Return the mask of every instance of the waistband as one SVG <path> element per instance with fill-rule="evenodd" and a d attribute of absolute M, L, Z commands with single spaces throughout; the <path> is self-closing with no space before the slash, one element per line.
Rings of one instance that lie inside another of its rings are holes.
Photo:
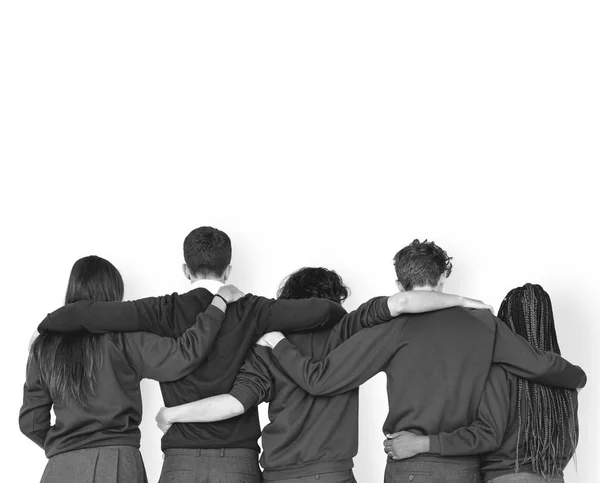
<path fill-rule="evenodd" d="M 258 453 L 256 450 L 245 448 L 229 448 L 211 449 L 189 448 L 171 448 L 165 450 L 164 453 L 165 457 L 178 455 L 197 456 L 222 457 L 234 456 L 239 457 L 248 457 L 258 460 Z"/>
<path fill-rule="evenodd" d="M 353 461 L 350 457 L 350 459 L 318 461 L 298 464 L 291 466 L 275 468 L 264 468 L 263 473 L 263 478 L 267 481 L 273 481 L 305 477 L 318 474 L 333 473 L 353 469 Z"/>
<path fill-rule="evenodd" d="M 480 459 L 479 455 L 473 456 L 450 457 L 446 457 L 430 454 L 420 454 L 405 460 L 394 460 L 388 457 L 387 464 L 400 465 L 409 465 L 413 463 L 453 464 L 460 465 L 471 465 L 479 467 Z"/>

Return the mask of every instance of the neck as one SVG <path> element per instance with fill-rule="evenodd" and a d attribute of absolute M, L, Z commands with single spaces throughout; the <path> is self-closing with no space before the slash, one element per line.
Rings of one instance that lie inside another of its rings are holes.
<path fill-rule="evenodd" d="M 224 276 L 219 277 L 215 276 L 194 276 L 190 277 L 190 282 L 193 283 L 200 280 L 209 280 L 216 281 L 220 282 L 224 284 L 226 283 L 226 280 Z"/>
<path fill-rule="evenodd" d="M 436 291 L 436 287 L 433 287 L 429 285 L 425 285 L 423 286 L 413 287 L 412 291 Z"/>

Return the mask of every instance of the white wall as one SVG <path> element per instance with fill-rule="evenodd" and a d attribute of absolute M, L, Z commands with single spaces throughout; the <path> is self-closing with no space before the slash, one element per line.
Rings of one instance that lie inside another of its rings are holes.
<path fill-rule="evenodd" d="M 570 467 L 567 482 L 597 482 L 599 445 L 598 291 L 598 190 L 593 168 L 599 159 L 599 6 L 590 2 L 417 2 L 220 2 L 209 6 L 178 2 L 103 2 L 99 4 L 60 2 L 4 2 L 0 8 L 0 117 L 2 176 L 1 290 L 4 295 L 3 410 L 6 431 L 1 440 L 3 472 L 25 482 L 38 481 L 46 461 L 42 452 L 19 433 L 17 423 L 29 336 L 45 314 L 60 305 L 71 265 L 80 256 L 98 254 L 111 260 L 124 274 L 127 299 L 176 291 L 186 286 L 180 271 L 183 238 L 193 227 L 209 224 L 229 232 L 234 244 L 233 281 L 244 290 L 273 297 L 282 277 L 301 266 L 321 265 L 336 269 L 354 291 L 346 306 L 352 309 L 371 296 L 394 292 L 392 255 L 415 237 L 433 239 L 454 256 L 455 268 L 446 290 L 480 298 L 498 307 L 507 290 L 527 282 L 541 283 L 552 296 L 563 355 L 587 370 L 589 386 L 579 394 L 581 431 L 578 474 Z M 381 428 L 387 408 L 384 380 L 380 374 L 361 390 L 361 443 L 355 471 L 360 482 L 380 481 L 384 465 Z M 151 482 L 157 480 L 162 461 L 153 418 L 162 401 L 155 383 L 144 384 L 143 453 Z"/>

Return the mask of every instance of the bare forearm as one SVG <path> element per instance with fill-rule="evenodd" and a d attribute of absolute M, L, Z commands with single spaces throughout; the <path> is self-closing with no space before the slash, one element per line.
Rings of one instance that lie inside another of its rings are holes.
<path fill-rule="evenodd" d="M 433 291 L 417 291 L 401 292 L 388 298 L 388 306 L 391 314 L 396 316 L 402 313 L 419 313 L 455 307 L 491 308 L 479 301 L 457 295 L 444 293 Z"/>
<path fill-rule="evenodd" d="M 239 415 L 243 413 L 244 409 L 241 403 L 235 398 L 227 394 L 222 394 L 189 403 L 165 409 L 164 415 L 166 422 L 170 424 L 179 423 L 187 423 L 210 422 L 225 420 Z"/>

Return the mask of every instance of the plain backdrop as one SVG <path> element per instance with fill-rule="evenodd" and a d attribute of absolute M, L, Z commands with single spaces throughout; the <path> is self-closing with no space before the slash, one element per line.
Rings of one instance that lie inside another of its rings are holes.
<path fill-rule="evenodd" d="M 558 336 L 565 357 L 587 370 L 589 385 L 580 393 L 578 471 L 570 464 L 567 482 L 595 483 L 599 475 L 599 343 L 598 176 L 600 117 L 600 9 L 597 2 L 379 2 L 163 2 L 149 1 L 63 2 L 12 2 L 0 5 L 0 97 L 1 221 L 0 254 L 3 331 L 1 357 L 3 431 L 1 437 L 2 481 L 39 482 L 46 460 L 42 451 L 18 432 L 18 419 L 29 337 L 45 315 L 62 304 L 70 267 L 77 258 L 95 253 L 112 261 L 124 275 L 127 299 L 174 292 L 187 287 L 181 271 L 183 238 L 196 226 L 212 225 L 228 232 L 234 243 L 232 282 L 249 292 L 273 297 L 283 276 L 302 266 L 324 266 L 338 271 L 353 291 L 345 306 L 351 310 L 370 297 L 395 292 L 392 255 L 415 238 L 434 240 L 454 257 L 454 270 L 445 290 L 482 299 L 498 308 L 507 291 L 526 282 L 540 283 L 552 296 Z M 381 482 L 385 462 L 381 428 L 387 409 L 384 376 L 379 375 L 362 387 L 360 399 L 360 446 L 354 469 L 359 482 Z M 142 450 L 151 483 L 157 481 L 162 461 L 154 415 L 163 402 L 156 382 L 143 383 L 144 411 Z"/>

